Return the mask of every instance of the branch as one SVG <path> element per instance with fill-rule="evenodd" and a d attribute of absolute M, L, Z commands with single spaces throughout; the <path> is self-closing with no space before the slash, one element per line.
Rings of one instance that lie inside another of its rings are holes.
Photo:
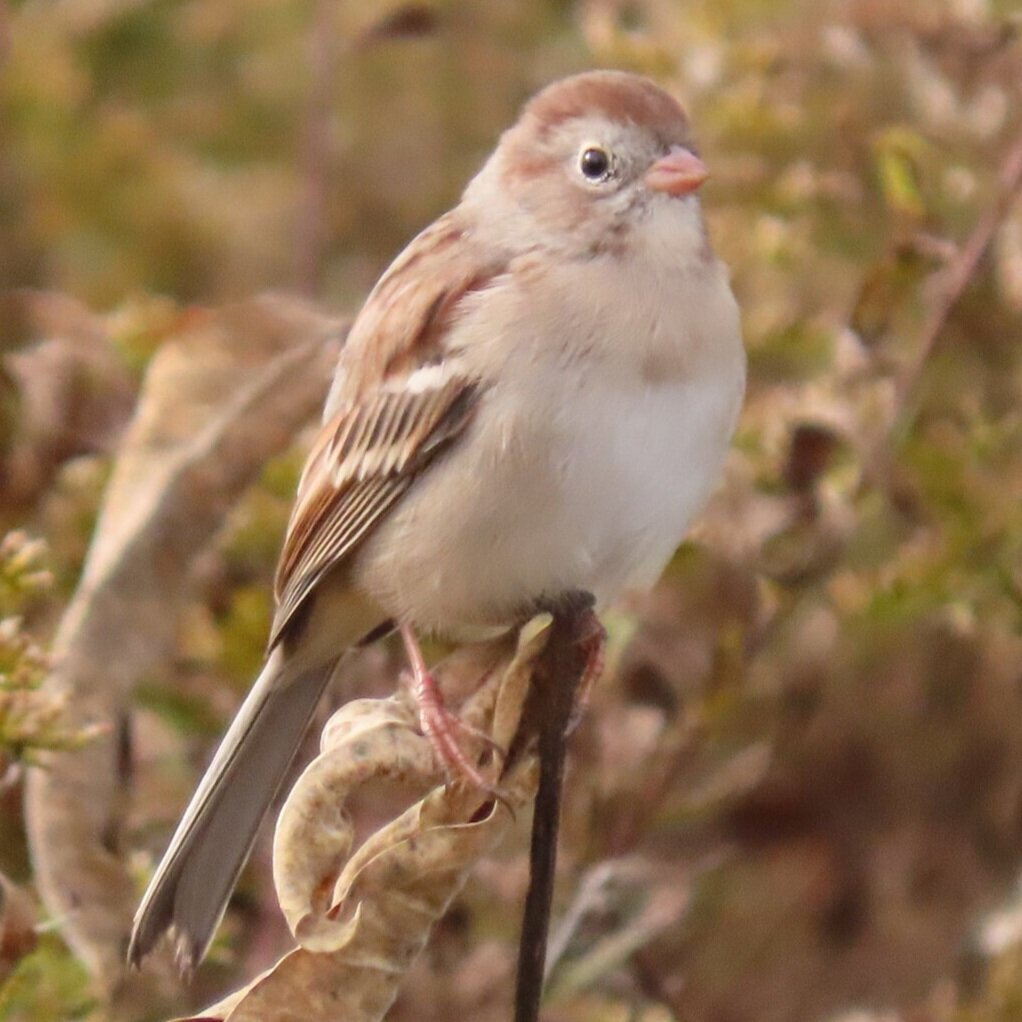
<path fill-rule="evenodd" d="M 896 436 L 904 429 L 910 416 L 909 406 L 930 358 L 953 310 L 973 278 L 999 227 L 1022 190 L 1022 133 L 1009 148 L 998 174 L 998 189 L 994 199 L 981 215 L 967 240 L 955 257 L 934 281 L 936 293 L 915 356 L 896 383 L 895 408 L 890 434 Z"/>
<path fill-rule="evenodd" d="M 524 725 L 538 731 L 540 773 L 533 820 L 530 854 L 530 883 L 526 898 L 520 938 L 515 1003 L 515 1022 L 537 1022 L 546 972 L 546 954 L 556 866 L 557 847 L 567 735 L 575 712 L 577 695 L 588 674 L 587 649 L 594 640 L 602 647 L 603 630 L 592 609 L 592 598 L 588 596 L 554 615 L 547 655 L 537 665 L 524 716 Z"/>

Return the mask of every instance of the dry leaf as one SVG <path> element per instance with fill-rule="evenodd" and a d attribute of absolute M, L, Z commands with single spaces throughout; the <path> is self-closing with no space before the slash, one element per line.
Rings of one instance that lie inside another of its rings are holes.
<path fill-rule="evenodd" d="M 41 897 L 73 950 L 104 985 L 115 984 L 122 976 L 124 943 L 137 895 L 116 847 L 122 783 L 118 769 L 118 738 L 133 689 L 143 674 L 157 669 L 173 649 L 177 613 L 188 593 L 189 567 L 219 529 L 226 512 L 270 456 L 283 448 L 318 409 L 337 354 L 343 324 L 283 298 L 259 298 L 218 311 L 195 310 L 184 316 L 180 335 L 165 342 L 151 363 L 135 414 L 113 472 L 79 587 L 58 629 L 54 646 L 55 668 L 45 688 L 66 698 L 75 726 L 104 729 L 102 736 L 75 753 L 50 755 L 29 777 L 26 810 L 31 853 Z"/>
<path fill-rule="evenodd" d="M 414 711 L 400 695 L 389 699 L 352 701 L 336 712 L 323 731 L 322 751 L 300 776 L 280 814 L 274 845 L 274 871 L 279 900 L 300 945 L 251 984 L 192 1019 L 238 1022 L 321 1022 L 370 1022 L 384 1018 L 405 972 L 426 943 L 430 931 L 464 883 L 473 865 L 499 841 L 516 811 L 533 798 L 537 774 L 535 757 L 527 753 L 500 780 L 501 800 L 460 783 L 447 786 L 428 741 L 418 731 Z M 511 744 L 537 657 L 546 646 L 548 617 L 543 616 L 526 625 L 513 659 L 506 639 L 460 649 L 437 668 L 437 677 L 446 689 L 467 678 L 486 678 L 461 709 L 461 718 L 472 727 L 485 727 L 502 748 Z M 397 780 L 427 794 L 350 854 L 353 830 L 344 808 L 349 795 L 361 785 L 382 778 Z"/>
<path fill-rule="evenodd" d="M 70 297 L 46 292 L 24 292 L 10 299 L 39 341 L 0 358 L 0 368 L 13 382 L 17 405 L 16 423 L 0 457 L 0 477 L 8 502 L 26 502 L 44 489 L 63 460 L 85 452 L 108 451 L 115 445 L 131 413 L 136 388 L 125 365 L 113 347 L 103 319 Z"/>

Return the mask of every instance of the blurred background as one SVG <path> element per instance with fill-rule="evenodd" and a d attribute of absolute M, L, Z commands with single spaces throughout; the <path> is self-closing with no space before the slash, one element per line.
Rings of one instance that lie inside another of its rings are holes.
<path fill-rule="evenodd" d="M 314 0 L 6 0 L 0 13 L 0 1020 L 160 1018 L 252 977 L 286 947 L 262 844 L 193 990 L 119 973 L 125 922 L 204 764 L 260 662 L 271 609 L 271 575 L 299 470 L 344 324 L 380 271 L 414 233 L 451 205 L 524 99 L 552 78 L 597 65 L 641 70 L 675 93 L 690 111 L 712 178 L 702 193 L 715 246 L 732 269 L 750 357 L 750 391 L 723 487 L 656 591 L 611 615 L 611 667 L 572 746 L 557 896 L 556 959 L 545 1019 L 656 1022 L 1005 1022 L 1022 1018 L 1022 371 L 1022 5 L 1011 0 L 507 0 L 404 3 Z M 406 982 L 392 1019 L 508 1018 L 520 902 L 527 880 L 527 820 L 512 843 L 476 873 Z M 382 648 L 361 665 L 367 687 L 387 691 L 397 662 Z M 252 407 L 267 379 L 278 381 L 281 408 Z"/>

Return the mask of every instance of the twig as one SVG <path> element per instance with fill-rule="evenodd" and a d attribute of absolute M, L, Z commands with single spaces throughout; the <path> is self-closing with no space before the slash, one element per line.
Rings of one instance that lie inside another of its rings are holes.
<path fill-rule="evenodd" d="M 929 316 L 924 326 L 916 355 L 896 383 L 895 410 L 892 422 L 891 435 L 898 436 L 910 416 L 909 405 L 931 356 L 952 312 L 972 279 L 998 228 L 1022 189 L 1022 133 L 1009 149 L 998 175 L 997 195 L 983 213 L 957 255 L 939 275 Z"/>
<path fill-rule="evenodd" d="M 534 721 L 538 729 L 540 776 L 534 811 L 530 853 L 530 884 L 525 903 L 520 939 L 515 1004 L 515 1022 L 537 1022 L 543 986 L 548 933 L 555 874 L 557 844 L 567 733 L 571 723 L 578 688 L 586 672 L 585 636 L 593 626 L 592 598 L 585 594 L 584 600 L 571 599 L 570 604 L 555 612 L 549 642 L 537 665 L 523 719 L 526 725 Z"/>

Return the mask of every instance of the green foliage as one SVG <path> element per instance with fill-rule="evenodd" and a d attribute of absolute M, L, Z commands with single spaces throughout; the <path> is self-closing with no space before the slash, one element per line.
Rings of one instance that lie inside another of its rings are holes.
<path fill-rule="evenodd" d="M 64 704 L 60 698 L 41 690 L 42 683 L 51 665 L 49 659 L 34 637 L 26 631 L 20 612 L 50 588 L 51 574 L 44 568 L 47 552 L 45 542 L 30 539 L 24 532 L 10 532 L 0 542 L 0 762 L 8 766 L 13 762 L 30 760 L 38 750 L 72 748 L 88 739 L 88 733 L 71 730 L 64 721 Z"/>
<path fill-rule="evenodd" d="M 98 1019 L 96 998 L 90 991 L 86 971 L 67 951 L 63 944 L 54 936 L 46 936 L 18 963 L 13 972 L 0 987 L 0 1021 L 5 1022 L 71 1022 L 75 1020 Z"/>

